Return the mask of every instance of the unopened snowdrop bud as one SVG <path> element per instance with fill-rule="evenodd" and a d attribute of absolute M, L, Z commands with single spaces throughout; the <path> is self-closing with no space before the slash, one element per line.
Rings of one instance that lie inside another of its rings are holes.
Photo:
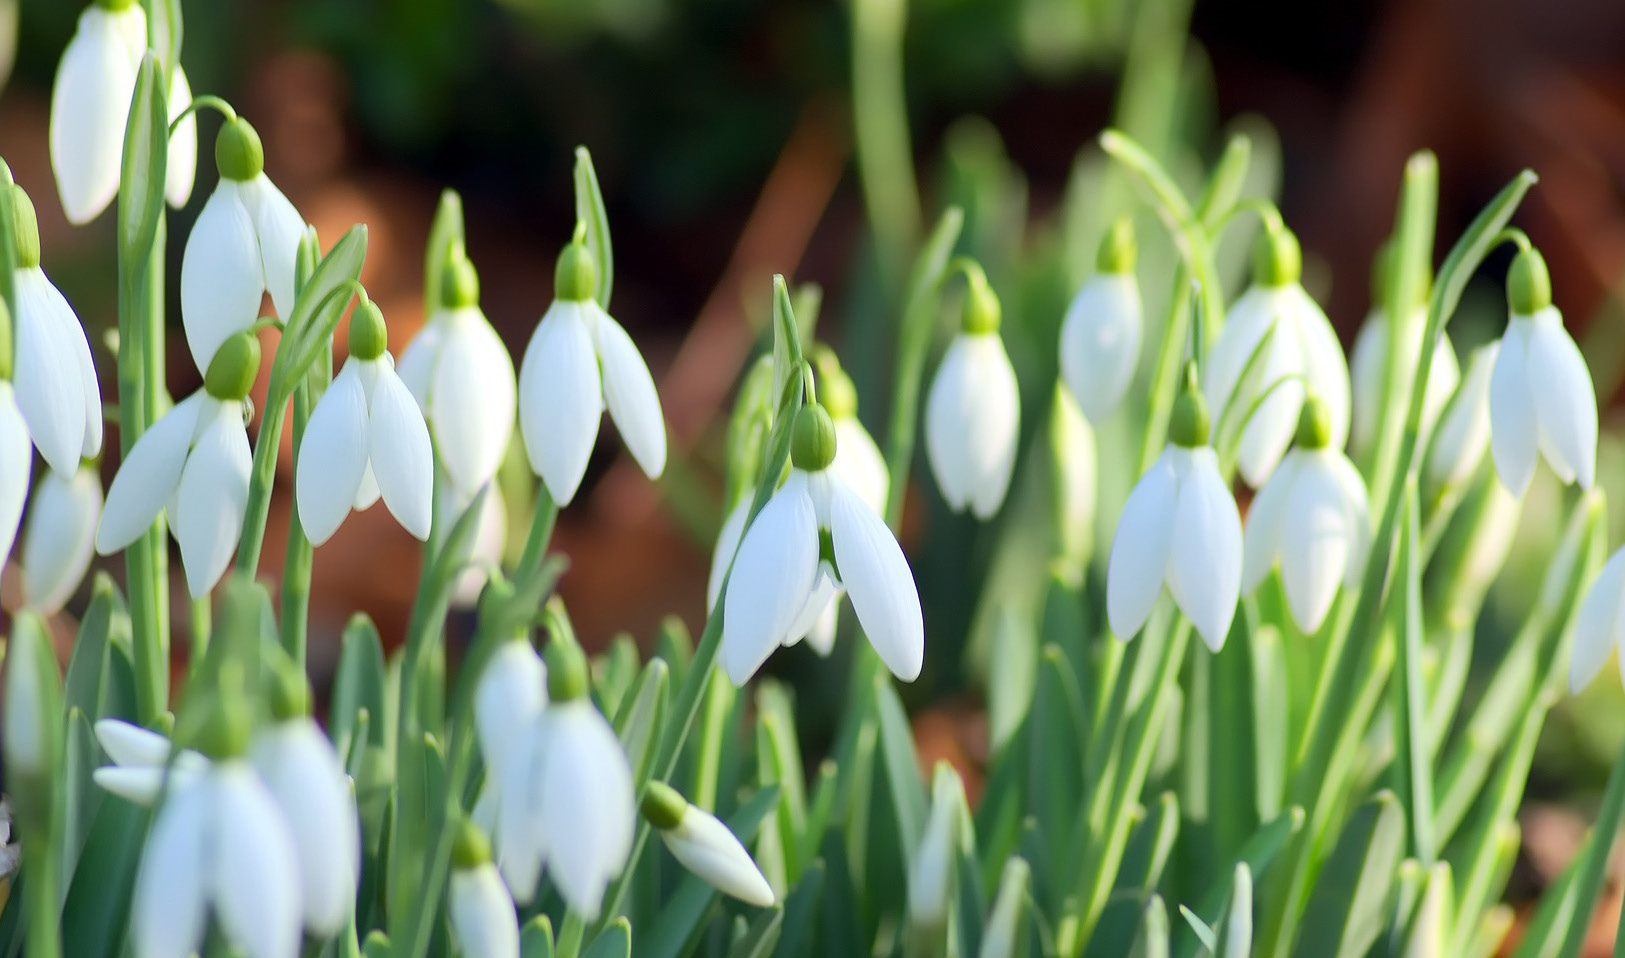
<path fill-rule="evenodd" d="M 1550 277 L 1541 253 L 1530 248 L 1521 250 L 1513 262 L 1507 284 L 1510 318 L 1496 357 L 1490 385 L 1491 448 L 1498 475 L 1510 491 L 1520 496 L 1527 490 L 1539 454 L 1564 484 L 1575 483 L 1588 490 L 1594 482 L 1598 424 L 1595 390 L 1585 361 L 1564 327 L 1560 311 L 1552 305 Z"/>
<path fill-rule="evenodd" d="M 1168 445 L 1131 492 L 1117 524 L 1108 570 L 1108 619 L 1114 634 L 1125 641 L 1140 632 L 1165 583 L 1177 604 L 1211 649 L 1218 652 L 1226 639 L 1238 600 L 1242 554 L 1242 529 L 1235 501 L 1219 473 L 1216 455 L 1208 444 L 1211 422 L 1206 403 L 1196 386 L 1194 368 L 1187 368 L 1185 385 L 1172 410 Z"/>
<path fill-rule="evenodd" d="M 387 353 L 387 327 L 376 305 L 364 297 L 352 314 L 349 335 L 349 358 L 315 407 L 303 436 L 296 473 L 296 496 L 300 521 L 313 546 L 327 542 L 352 509 L 367 509 L 381 496 L 393 516 L 416 538 L 426 541 L 433 518 L 434 451 L 423 415 Z"/>
<path fill-rule="evenodd" d="M 96 0 L 81 13 L 75 33 L 63 53 L 53 84 L 49 135 L 51 159 L 63 208 L 69 223 L 84 225 L 102 212 L 117 194 L 126 125 L 140 57 L 147 47 L 147 21 L 141 5 L 133 0 Z"/>
<path fill-rule="evenodd" d="M 891 530 L 831 467 L 838 453 L 833 422 L 821 406 L 812 402 L 800 410 L 792 430 L 790 475 L 744 532 L 726 588 L 720 661 L 734 685 L 744 685 L 776 648 L 807 634 L 830 601 L 844 589 L 872 646 L 891 671 L 905 682 L 916 679 L 924 662 L 923 619 L 912 574 Z"/>
<path fill-rule="evenodd" d="M 460 242 L 450 248 L 442 268 L 441 302 L 433 305 L 428 321 L 401 356 L 398 373 L 423 412 L 449 479 L 463 498 L 470 498 L 496 475 L 512 435 L 516 410 L 516 386 L 512 361 L 505 346 L 479 307 L 478 277 Z"/>
<path fill-rule="evenodd" d="M 989 520 L 1002 506 L 1009 484 L 1019 436 L 1020 397 L 1015 374 L 999 334 L 1000 304 L 980 268 L 969 262 L 963 264 L 968 286 L 961 330 L 949 345 L 928 392 L 926 414 L 926 455 L 946 503 L 957 512 L 969 508 L 978 519 Z"/>
<path fill-rule="evenodd" d="M 770 907 L 775 902 L 775 895 L 757 865 L 732 831 L 712 814 L 691 804 L 674 789 L 662 782 L 649 782 L 641 807 L 643 815 L 658 832 L 670 852 L 685 868 L 726 894 L 757 907 Z"/>
<path fill-rule="evenodd" d="M 82 467 L 70 479 L 50 470 L 41 478 L 31 498 L 21 554 L 25 606 L 47 614 L 59 611 L 78 586 L 87 571 L 94 548 L 94 536 L 102 505 L 102 491 L 99 478 L 94 468 Z M 4 559 L 4 550 L 0 548 L 0 564 Z"/>
<path fill-rule="evenodd" d="M 1301 249 L 1290 229 L 1266 230 L 1254 252 L 1254 283 L 1235 303 L 1203 366 L 1205 396 L 1215 418 L 1223 421 L 1252 412 L 1240 435 L 1239 470 L 1249 485 L 1260 488 L 1286 451 L 1296 430 L 1308 383 L 1312 385 L 1330 412 L 1331 446 L 1343 447 L 1351 422 L 1349 374 L 1340 344 L 1326 316 L 1301 285 Z"/>
<path fill-rule="evenodd" d="M 297 252 L 305 227 L 304 219 L 264 173 L 264 153 L 258 133 L 241 117 L 228 120 L 217 135 L 214 154 L 221 179 L 201 211 L 185 246 L 181 274 L 181 301 L 183 325 L 194 361 L 200 370 L 207 370 L 216 351 L 232 334 L 249 329 L 258 316 L 261 300 L 268 289 L 278 317 L 290 318 L 294 305 Z"/>
<path fill-rule="evenodd" d="M 1073 298 L 1061 326 L 1060 359 L 1063 380 L 1085 416 L 1095 424 L 1111 414 L 1123 398 L 1138 365 L 1142 333 L 1142 303 L 1134 274 L 1136 247 L 1131 219 L 1123 218 L 1114 223 L 1101 242 L 1094 275 L 1088 279 Z"/>
<path fill-rule="evenodd" d="M 962 783 L 949 765 L 939 762 L 933 782 L 932 803 L 924 833 L 909 864 L 907 905 L 909 921 L 920 928 L 937 928 L 945 922 L 964 833 L 968 830 L 968 814 Z"/>
<path fill-rule="evenodd" d="M 253 384 L 260 360 L 258 340 L 243 331 L 224 341 L 205 376 L 205 388 L 177 404 L 135 442 L 111 484 L 96 535 L 96 551 L 107 556 L 137 540 L 167 507 L 169 524 L 180 547 L 190 594 L 196 598 L 207 594 L 225 573 L 236 547 L 246 509 L 252 458 L 244 421 L 243 404 Z"/>
<path fill-rule="evenodd" d="M 460 824 L 454 840 L 448 894 L 448 917 L 453 935 L 461 946 L 463 955 L 495 958 L 517 958 L 520 954 L 520 936 L 515 909 L 496 867 L 492 862 L 489 843 L 474 823 L 465 819 Z"/>
<path fill-rule="evenodd" d="M 1242 588 L 1249 593 L 1258 587 L 1278 561 L 1291 615 L 1305 634 L 1316 634 L 1327 614 L 1340 584 L 1348 590 L 1358 586 L 1370 540 L 1369 504 L 1364 484 L 1356 468 L 1340 450 L 1330 446 L 1331 428 L 1325 404 L 1312 394 L 1304 405 L 1295 447 L 1285 456 L 1253 502 L 1245 531 Z"/>
<path fill-rule="evenodd" d="M 17 264 L 13 274 L 15 309 L 12 319 L 12 383 L 14 399 L 34 443 L 50 468 L 67 477 L 77 471 L 81 459 L 94 457 L 100 452 L 102 439 L 101 395 L 86 334 L 72 308 L 42 270 L 39 237 L 33 204 L 24 190 L 15 184 L 0 188 L 12 205 Z"/>
<path fill-rule="evenodd" d="M 1424 491 L 1430 500 L 1463 490 L 1471 480 L 1490 445 L 1491 429 L 1489 400 L 1491 377 L 1500 343 L 1491 343 L 1475 350 L 1470 359 L 1465 375 L 1443 409 L 1432 441 L 1428 446 L 1423 473 Z"/>
<path fill-rule="evenodd" d="M 634 459 L 652 480 L 662 475 L 666 457 L 666 434 L 659 399 L 650 373 L 635 345 L 622 327 L 595 301 L 596 265 L 585 243 L 571 242 L 558 257 L 555 298 L 535 329 L 522 362 L 519 379 L 519 410 L 521 431 L 529 460 L 559 506 L 569 504 L 578 489 L 595 443 L 602 416 L 606 408 Z"/>

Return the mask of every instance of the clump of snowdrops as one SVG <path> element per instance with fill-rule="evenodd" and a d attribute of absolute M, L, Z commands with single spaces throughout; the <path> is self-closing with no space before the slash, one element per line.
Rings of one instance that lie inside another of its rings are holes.
<path fill-rule="evenodd" d="M 605 413 L 651 480 L 666 468 L 668 441 L 654 378 L 610 308 L 615 263 L 598 183 L 585 149 L 574 171 L 578 219 L 556 262 L 554 290 L 517 367 L 485 317 L 457 195 L 443 197 L 426 252 L 427 327 L 403 345 L 359 281 L 368 246 L 364 225 L 325 245 L 268 177 L 255 128 L 218 97 L 192 97 L 179 66 L 176 4 L 104 0 L 86 10 L 57 77 L 50 132 L 58 199 L 76 224 L 118 203 L 119 331 L 112 351 L 97 351 L 47 272 L 31 205 L 47 196 L 0 175 L 0 556 L 17 559 L 25 598 L 5 642 L 0 955 L 498 956 L 970 954 L 1489 955 L 1512 922 L 1500 896 L 1520 840 L 1515 816 L 1545 712 L 1564 687 L 1589 683 L 1625 631 L 1625 552 L 1605 564 L 1595 396 L 1538 250 L 1509 223 L 1535 176 L 1523 172 L 1487 205 L 1434 270 L 1437 166 L 1426 152 L 1407 163 L 1393 235 L 1374 262 L 1374 300 L 1349 362 L 1303 279 L 1303 251 L 1272 203 L 1245 191 L 1252 143 L 1237 136 L 1189 194 L 1132 138 L 1108 130 L 1098 144 L 1156 212 L 1107 225 L 1063 315 L 1049 318 L 1050 377 L 1018 378 L 999 283 L 971 256 L 962 212 L 950 206 L 914 252 L 887 348 L 893 371 L 864 397 L 832 348 L 811 340 L 817 293 L 774 280 L 770 343 L 739 377 L 705 625 L 697 640 L 675 619 L 642 647 L 624 639 L 590 660 L 553 589 L 566 564 L 548 551 L 556 514 L 577 495 Z M 900 530 L 905 501 L 925 498 L 1000 532 L 999 549 L 1028 559 L 1020 586 L 995 566 L 982 595 L 996 622 L 986 682 L 991 739 L 984 767 L 922 767 L 899 689 L 929 669 L 927 617 Z M 395 656 L 362 614 L 345 629 L 328 714 L 316 716 L 305 664 L 313 549 L 377 500 L 426 547 L 412 616 Z M 1477 701 L 1464 708 L 1476 620 L 1539 462 L 1577 491 L 1538 596 Z M 1576 953 L 1625 809 L 1625 777 L 1615 770 L 1591 841 L 1533 915 L 1520 947 L 1530 954 Z M 203 388 L 176 401 L 165 390 L 164 203 L 185 206 L 194 186 L 200 113 L 220 115 L 203 203 L 181 259 L 181 324 Z M 790 688 L 759 673 L 782 646 L 832 655 L 845 632 L 849 670 L 830 753 L 808 765 Z M 1468 279 L 1501 243 L 1513 245 L 1504 336 L 1459 362 L 1447 331 Z M 283 428 L 293 433 L 294 500 L 286 565 L 268 586 L 259 558 Z M 534 475 L 527 538 L 504 564 L 497 473 L 516 430 Z M 124 582 L 97 575 L 64 673 L 45 620 L 75 596 L 93 552 L 123 556 Z M 1218 259 L 1241 220 L 1258 222 L 1247 283 L 1227 291 Z M 169 627 L 170 534 L 193 602 L 188 643 Z M 106 449 L 96 362 L 116 368 L 117 452 Z M 445 623 L 454 602 L 477 607 L 472 642 L 450 655 Z M 247 399 L 263 364 L 270 382 L 253 440 Z M 1133 484 L 1119 503 L 1097 481 L 1115 468 Z M 1158 242 L 1178 255 L 1150 266 L 1139 251 Z M 877 406 L 890 414 L 880 443 L 865 428 Z M 103 497 L 99 458 L 119 461 Z"/>

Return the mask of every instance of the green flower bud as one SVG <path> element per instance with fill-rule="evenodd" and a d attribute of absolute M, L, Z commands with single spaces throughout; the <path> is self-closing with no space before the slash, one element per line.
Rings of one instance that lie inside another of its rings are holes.
<path fill-rule="evenodd" d="M 1552 302 L 1551 281 L 1546 263 L 1539 251 L 1531 247 L 1520 251 L 1515 258 L 1509 271 L 1507 281 L 1507 292 L 1510 309 L 1514 315 L 1527 316 L 1532 315 L 1550 306 Z"/>
<path fill-rule="evenodd" d="M 962 329 L 967 334 L 989 334 L 998 332 L 1002 316 L 1001 304 L 981 269 L 971 262 L 965 270 L 967 281 L 967 293 L 964 305 Z"/>
<path fill-rule="evenodd" d="M 852 418 L 857 415 L 858 399 L 854 384 L 841 366 L 836 354 L 828 347 L 821 344 L 814 347 L 812 360 L 818 376 L 821 402 L 832 418 Z"/>
<path fill-rule="evenodd" d="M 1295 442 L 1299 447 L 1309 450 L 1324 449 L 1330 445 L 1332 432 L 1330 412 L 1325 403 L 1317 396 L 1309 395 L 1302 406 Z"/>
<path fill-rule="evenodd" d="M 827 468 L 834 459 L 836 448 L 836 440 L 832 418 L 818 402 L 807 403 L 797 414 L 791 440 L 791 459 L 795 468 L 808 472 L 816 472 Z"/>
<path fill-rule="evenodd" d="M 205 388 L 209 395 L 220 400 L 242 400 L 249 395 L 258 372 L 261 356 L 258 340 L 250 332 L 244 331 L 233 335 L 224 342 L 211 360 L 205 378 Z"/>
<path fill-rule="evenodd" d="M 18 268 L 30 268 L 39 267 L 41 260 L 41 252 L 36 213 L 30 198 L 22 186 L 11 185 L 14 238 Z"/>
<path fill-rule="evenodd" d="M 584 243 L 572 242 L 565 247 L 558 257 L 555 274 L 555 298 L 561 301 L 571 301 L 582 302 L 592 300 L 596 294 L 597 268 L 593 255 Z"/>
<path fill-rule="evenodd" d="M 555 639 L 549 643 L 543 655 L 546 666 L 549 697 L 553 703 L 569 702 L 586 696 L 589 690 L 588 665 L 584 653 L 574 641 L 562 641 Z"/>
<path fill-rule="evenodd" d="M 1114 222 L 1100 242 L 1096 260 L 1097 271 L 1104 274 L 1124 275 L 1134 272 L 1137 256 L 1137 244 L 1132 219 L 1123 216 Z"/>
<path fill-rule="evenodd" d="M 1209 440 L 1211 423 L 1207 405 L 1198 386 L 1194 362 L 1186 366 L 1181 392 L 1176 399 L 1170 416 L 1169 441 L 1176 445 L 1187 448 L 1206 446 Z"/>
<path fill-rule="evenodd" d="M 1260 285 L 1272 288 L 1296 284 L 1301 279 L 1302 265 L 1301 246 L 1292 231 L 1283 227 L 1277 230 L 1267 230 L 1259 236 L 1253 252 L 1254 280 Z"/>
<path fill-rule="evenodd" d="M 264 171 L 264 150 L 258 133 L 244 118 L 238 117 L 225 121 L 218 134 L 215 145 L 216 164 L 221 177 L 241 182 L 253 180 Z"/>
<path fill-rule="evenodd" d="M 348 347 L 350 356 L 363 360 L 376 360 L 386 352 L 388 341 L 387 326 L 381 312 L 375 303 L 364 296 L 351 314 L 348 338 Z"/>
<path fill-rule="evenodd" d="M 456 827 L 452 852 L 452 866 L 454 870 L 467 870 L 484 865 L 491 861 L 491 849 L 488 839 L 468 817 L 461 817 Z"/>
<path fill-rule="evenodd" d="M 689 802 L 673 788 L 665 783 L 657 781 L 650 781 L 641 803 L 641 811 L 644 818 L 656 829 L 662 831 L 669 831 L 679 826 L 689 807 Z"/>
<path fill-rule="evenodd" d="M 480 288 L 477 274 L 461 243 L 453 243 L 449 250 L 441 273 L 441 307 L 453 310 L 478 305 Z"/>

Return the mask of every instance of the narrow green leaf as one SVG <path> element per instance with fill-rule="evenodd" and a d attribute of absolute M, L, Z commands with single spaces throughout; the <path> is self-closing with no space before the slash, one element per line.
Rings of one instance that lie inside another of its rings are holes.
<path fill-rule="evenodd" d="M 393 952 L 387 935 L 381 931 L 375 930 L 367 935 L 364 941 L 362 951 L 364 958 L 392 958 Z"/>
<path fill-rule="evenodd" d="M 134 880 L 150 817 L 149 811 L 120 798 L 107 795 L 100 803 L 69 886 L 63 913 L 74 918 L 63 923 L 63 954 L 79 958 L 114 958 L 121 954 Z"/>
<path fill-rule="evenodd" d="M 1215 931 L 1218 946 L 1215 952 L 1215 958 L 1246 958 L 1251 954 L 1253 915 L 1253 885 L 1251 873 L 1246 863 L 1238 863 L 1235 868 L 1230 893 L 1230 902 L 1226 909 L 1224 920 Z"/>
<path fill-rule="evenodd" d="M 903 706 L 889 675 L 882 674 L 876 678 L 874 690 L 878 722 L 880 756 L 893 804 L 893 812 L 902 844 L 903 862 L 912 860 L 923 833 L 928 803 L 924 781 L 920 773 L 920 764 Z"/>
<path fill-rule="evenodd" d="M 149 50 L 143 56 L 137 71 L 135 87 L 125 130 L 117 220 L 121 261 L 144 263 L 153 248 L 163 210 L 168 148 L 167 86 L 157 54 Z"/>
<path fill-rule="evenodd" d="M 554 950 L 554 941 L 550 918 L 543 913 L 535 916 L 522 927 L 520 939 L 520 948 L 521 958 L 553 958 Z"/>
<path fill-rule="evenodd" d="M 577 220 L 585 225 L 588 248 L 593 254 L 597 267 L 597 288 L 595 297 L 599 305 L 607 311 L 613 286 L 614 270 L 613 251 L 605 206 L 589 151 L 585 146 L 578 146 L 575 151 L 574 184 Z"/>
<path fill-rule="evenodd" d="M 1243 846 L 1238 858 L 1238 864 L 1246 864 L 1255 880 L 1264 874 L 1286 844 L 1304 826 L 1305 814 L 1301 807 L 1292 806 L 1257 831 Z M 1193 916 L 1205 923 L 1217 923 L 1221 920 L 1225 903 L 1224 896 L 1227 890 L 1223 885 L 1211 885 Z M 1177 953 L 1182 956 L 1196 954 L 1195 944 L 1181 936 Z M 1211 943 L 1201 942 L 1203 946 L 1212 950 Z"/>
<path fill-rule="evenodd" d="M 1343 830 L 1335 848 L 1322 868 L 1301 922 L 1302 935 L 1294 951 L 1294 955 L 1356 958 L 1363 956 L 1383 931 L 1387 897 L 1406 845 L 1405 816 L 1399 802 L 1391 792 L 1383 791 L 1357 809 Z"/>
<path fill-rule="evenodd" d="M 1181 824 L 1181 806 L 1174 792 L 1163 792 L 1129 836 L 1112 895 L 1091 937 L 1086 954 L 1094 958 L 1109 958 L 1126 953 L 1139 933 L 1144 911 L 1151 897 L 1156 894 L 1179 835 Z"/>
<path fill-rule="evenodd" d="M 59 873 L 64 895 L 98 808 L 102 801 L 101 789 L 93 784 L 92 773 L 99 763 L 101 752 L 94 736 L 91 722 L 83 710 L 75 705 L 67 708 L 64 739 L 63 772 L 61 782 L 61 821 L 59 828 L 61 855 Z"/>
<path fill-rule="evenodd" d="M 636 782 L 646 779 L 653 758 L 653 750 L 658 738 L 658 731 L 665 720 L 669 697 L 668 668 L 663 660 L 653 658 L 641 672 L 634 687 L 624 699 L 615 717 L 614 726 L 633 768 Z"/>
<path fill-rule="evenodd" d="M 781 932 L 774 958 L 797 958 L 807 952 L 815 920 L 820 919 L 819 906 L 821 902 L 825 868 L 822 860 L 814 860 L 803 869 L 801 877 L 784 901 Z"/>
<path fill-rule="evenodd" d="M 108 659 L 108 644 L 115 617 L 120 618 L 123 631 L 129 634 L 128 615 L 113 579 L 104 572 L 97 572 L 92 589 L 92 598 L 83 618 L 69 661 L 64 682 L 64 705 L 69 708 L 78 708 L 91 720 L 102 717 L 102 687 Z"/>
<path fill-rule="evenodd" d="M 780 883 L 773 886 L 782 891 L 794 885 L 798 879 L 803 862 L 799 840 L 806 826 L 806 798 L 800 751 L 796 741 L 796 723 L 787 690 L 777 683 L 765 682 L 757 690 L 757 713 L 756 734 L 758 778 L 762 784 L 777 783 L 781 790 L 781 797 L 774 815 L 764 825 L 764 846 L 772 843 L 777 849 L 775 870 L 779 872 Z M 765 875 L 769 866 L 759 859 Z M 775 876 L 768 874 L 770 885 Z"/>
<path fill-rule="evenodd" d="M 614 920 L 582 953 L 583 958 L 629 958 L 632 947 L 632 933 L 630 924 L 624 916 Z"/>
<path fill-rule="evenodd" d="M 442 300 L 441 288 L 445 264 L 452 247 L 465 247 L 463 206 L 460 195 L 454 190 L 448 188 L 442 192 L 430 228 L 425 250 L 424 278 L 425 282 L 425 309 L 431 312 L 439 308 Z"/>
<path fill-rule="evenodd" d="M 1128 953 L 1133 958 L 1168 958 L 1170 933 L 1165 903 L 1160 896 L 1153 895 L 1144 909 L 1138 932 L 1132 950 Z"/>
<path fill-rule="evenodd" d="M 1447 954 L 1449 925 L 1454 908 L 1452 874 L 1448 863 L 1441 862 L 1429 869 L 1421 900 L 1410 922 L 1409 933 L 1402 953 L 1405 958 L 1430 958 Z"/>
<path fill-rule="evenodd" d="M 291 314 L 285 321 L 284 345 L 277 350 L 272 366 L 270 403 L 285 403 L 294 387 L 327 345 L 350 297 L 340 295 L 348 286 L 359 281 L 368 246 L 367 226 L 357 223 L 321 259 L 307 284 L 300 290 Z"/>
<path fill-rule="evenodd" d="M 341 755 L 349 752 L 358 724 L 358 716 L 364 711 L 371 717 L 369 733 L 371 744 L 383 745 L 385 732 L 384 724 L 387 672 L 381 639 L 372 621 L 363 613 L 357 613 L 347 622 L 341 637 L 341 646 L 334 677 L 329 716 L 329 733 Z"/>
<path fill-rule="evenodd" d="M 1430 750 L 1426 725 L 1426 693 L 1422 659 L 1424 642 L 1421 600 L 1422 569 L 1418 497 L 1414 479 L 1404 490 L 1403 523 L 1401 527 L 1392 590 L 1384 632 L 1394 635 L 1397 650 L 1393 696 L 1396 749 L 1394 769 L 1398 792 L 1413 814 L 1408 817 L 1411 851 L 1424 868 L 1431 868 L 1437 853 L 1433 815 L 1434 804 Z"/>
<path fill-rule="evenodd" d="M 750 924 L 744 936 L 735 942 L 729 953 L 729 958 L 766 958 L 773 953 L 780 939 L 785 911 L 781 905 L 775 905 L 758 915 Z"/>

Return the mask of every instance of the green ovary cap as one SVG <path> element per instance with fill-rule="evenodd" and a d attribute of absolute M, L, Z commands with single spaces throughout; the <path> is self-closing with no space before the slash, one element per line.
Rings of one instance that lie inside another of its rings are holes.
<path fill-rule="evenodd" d="M 968 290 L 964 304 L 962 330 L 969 334 L 989 334 L 998 332 L 1002 316 L 1001 304 L 982 271 L 978 267 L 965 270 Z"/>
<path fill-rule="evenodd" d="M 261 356 L 258 340 L 250 332 L 244 331 L 233 335 L 224 342 L 211 360 L 205 378 L 205 388 L 209 395 L 220 400 L 242 400 L 249 395 L 258 372 Z"/>
<path fill-rule="evenodd" d="M 833 422 L 829 414 L 820 404 L 815 402 L 805 405 L 797 414 L 791 441 L 791 457 L 793 466 L 806 472 L 816 472 L 826 469 L 834 459 L 836 448 L 836 441 Z"/>
<path fill-rule="evenodd" d="M 825 345 L 817 345 L 813 351 L 813 363 L 818 376 L 820 401 L 832 418 L 851 418 L 857 415 L 858 399 L 854 384 L 841 366 L 835 352 Z"/>
<path fill-rule="evenodd" d="M 1514 315 L 1532 315 L 1550 306 L 1552 302 L 1551 283 L 1549 272 L 1544 258 L 1539 251 L 1531 247 L 1520 251 L 1514 259 L 1507 278 L 1507 292 L 1510 309 Z"/>
<path fill-rule="evenodd" d="M 491 849 L 488 839 L 470 819 L 463 815 L 457 825 L 452 852 L 452 867 L 457 870 L 466 870 L 479 867 L 491 862 Z"/>
<path fill-rule="evenodd" d="M 650 781 L 641 803 L 641 814 L 655 828 L 662 831 L 669 831 L 678 827 L 689 807 L 688 801 L 672 787 L 662 782 Z"/>
<path fill-rule="evenodd" d="M 363 297 L 351 315 L 348 337 L 349 355 L 360 360 L 375 360 L 382 356 L 387 348 L 388 336 L 386 323 L 377 305 L 368 298 Z"/>
<path fill-rule="evenodd" d="M 302 670 L 289 660 L 283 660 L 271 668 L 270 711 L 273 718 L 278 721 L 286 721 L 310 716 L 312 698 L 309 683 Z"/>
<path fill-rule="evenodd" d="M 216 761 L 240 757 L 247 753 L 251 736 L 251 721 L 247 705 L 240 696 L 216 693 L 210 705 L 211 711 L 200 727 L 201 731 L 194 745 L 197 751 Z"/>
<path fill-rule="evenodd" d="M 256 130 L 244 118 L 238 117 L 225 121 L 218 134 L 215 145 L 215 156 L 218 171 L 223 178 L 239 181 L 253 180 L 263 172 L 264 164 L 263 146 Z"/>
<path fill-rule="evenodd" d="M 1318 397 L 1312 395 L 1307 397 L 1302 407 L 1295 442 L 1299 447 L 1312 450 L 1326 448 L 1331 444 L 1332 427 L 1331 416 L 1328 406 Z"/>
<path fill-rule="evenodd" d="M 1297 283 L 1301 279 L 1302 263 L 1301 248 L 1297 239 L 1290 229 L 1281 228 L 1274 230 L 1267 230 L 1259 236 L 1253 252 L 1255 282 L 1266 287 L 1279 287 Z"/>
<path fill-rule="evenodd" d="M 588 692 L 588 666 L 584 653 L 574 641 L 562 641 L 555 639 L 548 644 L 544 654 L 544 660 L 547 667 L 547 679 L 549 698 L 554 703 L 564 703 L 584 697 Z"/>
<path fill-rule="evenodd" d="M 22 187 L 14 184 L 10 187 L 12 194 L 12 207 L 17 266 L 21 268 L 33 268 L 40 266 L 41 254 L 36 213 L 30 198 Z"/>
<path fill-rule="evenodd" d="M 136 0 L 96 0 L 96 5 L 105 10 L 116 12 L 125 10 L 135 5 Z"/>
<path fill-rule="evenodd" d="M 562 301 L 591 301 L 596 294 L 597 268 L 593 254 L 584 243 L 572 242 L 561 251 L 557 261 L 555 275 L 555 298 Z"/>
<path fill-rule="evenodd" d="M 1096 265 L 1098 273 L 1122 275 L 1134 272 L 1137 256 L 1137 244 L 1131 218 L 1123 217 L 1115 221 L 1102 239 L 1097 254 Z"/>
<path fill-rule="evenodd" d="M 1194 448 L 1207 445 L 1210 437 L 1210 417 L 1206 403 L 1198 386 L 1194 363 L 1189 363 L 1185 370 L 1181 391 L 1176 398 L 1170 417 L 1169 430 L 1169 441 L 1181 447 Z"/>
<path fill-rule="evenodd" d="M 460 242 L 450 246 L 441 274 L 441 306 L 448 309 L 459 309 L 478 305 L 480 290 L 477 273 Z"/>

